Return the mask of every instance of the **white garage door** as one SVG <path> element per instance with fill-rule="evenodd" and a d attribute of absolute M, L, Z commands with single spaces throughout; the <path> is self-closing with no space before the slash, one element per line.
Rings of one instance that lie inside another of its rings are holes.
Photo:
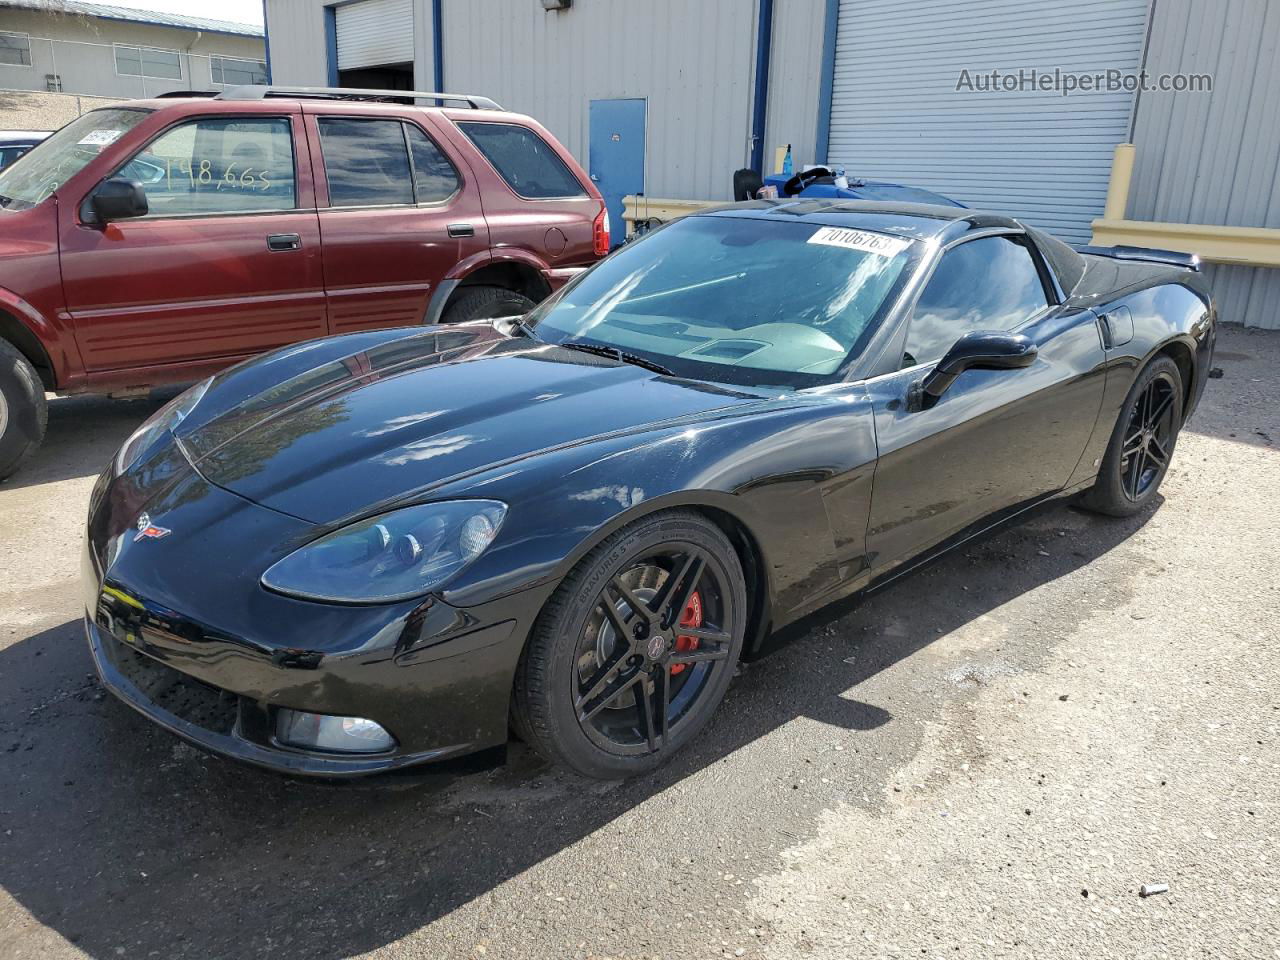
<path fill-rule="evenodd" d="M 1016 74 L 1020 68 L 1093 74 L 1111 69 L 1134 73 L 1140 68 L 1149 0 L 913 0 L 841 0 L 828 155 L 830 163 L 844 166 L 850 176 L 887 180 L 930 189 L 969 205 L 1013 215 L 1075 244 L 1089 241 L 1091 221 L 1102 213 L 1114 146 L 1127 140 L 1133 94 L 1127 91 L 1062 94 L 1055 91 L 979 92 L 956 88 L 966 69 L 976 87 L 979 74 Z"/>
<path fill-rule="evenodd" d="M 358 0 L 335 8 L 338 69 L 344 70 L 391 64 L 412 62 L 414 58 L 413 6 L 411 0 Z"/>

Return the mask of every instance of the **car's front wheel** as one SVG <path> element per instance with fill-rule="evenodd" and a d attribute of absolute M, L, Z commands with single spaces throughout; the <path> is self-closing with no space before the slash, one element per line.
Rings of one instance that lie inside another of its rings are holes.
<path fill-rule="evenodd" d="M 1178 365 L 1168 356 L 1158 356 L 1140 372 L 1130 390 L 1115 426 L 1095 484 L 1083 497 L 1083 504 L 1096 512 L 1121 517 L 1136 514 L 1153 499 L 1168 469 L 1182 420 L 1183 385 Z"/>
<path fill-rule="evenodd" d="M 536 751 L 587 776 L 604 779 L 624 778 L 652 769 L 697 736 L 723 698 L 742 648 L 747 604 L 743 572 L 733 546 L 718 527 L 694 512 L 670 511 L 644 518 L 614 533 L 584 557 L 559 586 L 540 615 L 520 662 L 512 700 L 516 729 Z"/>
<path fill-rule="evenodd" d="M 47 420 L 47 408 L 43 384 L 35 370 L 22 354 L 6 341 L 0 341 L 0 481 L 12 475 L 43 441 Z"/>

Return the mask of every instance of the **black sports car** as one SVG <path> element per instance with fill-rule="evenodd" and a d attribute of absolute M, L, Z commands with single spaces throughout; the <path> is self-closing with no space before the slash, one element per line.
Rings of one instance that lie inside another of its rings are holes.
<path fill-rule="evenodd" d="M 376 772 L 506 744 L 510 728 L 540 752 L 592 777 L 619 777 L 646 770 L 697 735 L 724 695 L 737 659 L 758 652 L 769 633 L 824 605 L 900 574 L 930 555 L 1048 499 L 1077 493 L 1098 512 L 1126 516 L 1151 503 L 1211 366 L 1216 316 L 1192 257 L 1122 248 L 1080 253 L 1012 219 L 962 209 L 851 201 L 790 200 L 733 206 L 674 221 L 614 254 L 522 319 L 354 334 L 292 346 L 231 369 L 185 392 L 131 436 L 93 490 L 84 567 L 89 642 L 104 684 L 129 704 L 183 738 L 228 756 L 280 771 L 336 777 Z"/>

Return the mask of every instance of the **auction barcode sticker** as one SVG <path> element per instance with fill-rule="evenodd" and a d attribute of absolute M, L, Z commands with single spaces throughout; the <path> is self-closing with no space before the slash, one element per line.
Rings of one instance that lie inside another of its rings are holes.
<path fill-rule="evenodd" d="M 78 145 L 93 146 L 105 146 L 111 144 L 120 136 L 123 131 L 107 129 L 94 129 L 88 133 L 78 141 Z"/>
<path fill-rule="evenodd" d="M 808 239 L 808 243 L 836 246 L 887 257 L 893 257 L 905 250 L 909 244 L 909 240 L 872 232 L 836 227 L 821 227 Z"/>

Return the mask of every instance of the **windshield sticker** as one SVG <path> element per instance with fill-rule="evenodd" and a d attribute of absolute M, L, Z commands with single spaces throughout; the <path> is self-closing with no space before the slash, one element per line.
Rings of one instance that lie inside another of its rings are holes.
<path fill-rule="evenodd" d="M 122 131 L 107 129 L 96 129 L 91 131 L 78 141 L 78 145 L 91 146 L 105 146 L 111 144 L 121 135 Z"/>
<path fill-rule="evenodd" d="M 909 244 L 909 240 L 872 232 L 836 227 L 821 227 L 808 239 L 807 243 L 836 246 L 891 258 L 905 250 Z"/>

